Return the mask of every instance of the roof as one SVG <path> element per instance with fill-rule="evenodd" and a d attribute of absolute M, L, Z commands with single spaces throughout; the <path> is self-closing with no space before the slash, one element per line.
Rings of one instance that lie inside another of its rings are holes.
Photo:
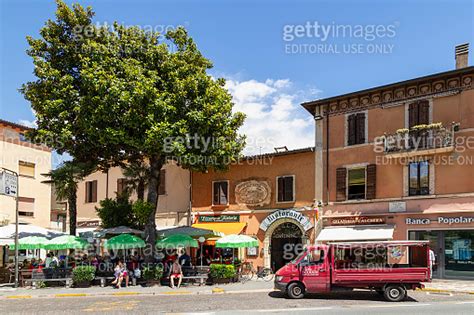
<path fill-rule="evenodd" d="M 294 154 L 310 152 L 314 152 L 314 147 L 305 147 L 307 148 L 302 148 L 285 151 L 277 152 L 272 152 L 255 155 L 251 155 L 245 156 L 241 159 L 251 159 L 264 157 L 268 157 L 281 156 Z"/>
<path fill-rule="evenodd" d="M 3 124 L 8 125 L 12 127 L 21 129 L 26 130 L 31 130 L 34 128 L 29 127 L 16 123 L 5 120 L 0 118 L 0 124 Z"/>
<path fill-rule="evenodd" d="M 474 66 L 469 66 L 463 68 L 442 72 L 437 73 L 402 81 L 391 83 L 384 85 L 378 86 L 343 94 L 321 99 L 305 102 L 301 104 L 303 107 L 311 113 L 314 114 L 314 108 L 321 105 L 338 100 L 342 99 L 346 99 L 357 96 L 365 94 L 369 94 L 378 91 L 395 88 L 420 82 L 421 81 L 428 81 L 432 80 L 446 76 L 459 75 L 465 74 L 474 71 Z"/>

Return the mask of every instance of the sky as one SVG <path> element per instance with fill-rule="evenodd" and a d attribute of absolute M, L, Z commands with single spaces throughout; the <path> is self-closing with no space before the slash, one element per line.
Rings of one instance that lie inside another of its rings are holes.
<path fill-rule="evenodd" d="M 163 30 L 181 25 L 186 27 L 202 52 L 215 65 L 209 74 L 227 79 L 227 87 L 233 96 L 236 110 L 245 112 L 248 118 L 240 131 L 247 135 L 248 143 L 245 153 L 252 154 L 272 151 L 275 147 L 286 146 L 290 149 L 312 146 L 314 141 L 314 123 L 310 115 L 299 105 L 303 102 L 328 97 L 390 83 L 454 69 L 454 46 L 470 41 L 472 51 L 474 43 L 474 1 L 461 0 L 441 1 L 403 1 L 289 1 L 193 1 L 99 0 L 93 1 L 65 1 L 69 3 L 78 2 L 84 6 L 92 6 L 96 14 L 94 22 L 111 24 L 115 21 L 128 25 L 138 25 L 145 29 Z M 39 37 L 39 31 L 47 19 L 54 19 L 55 3 L 51 0 L 0 0 L 0 32 L 1 36 L 0 59 L 0 118 L 27 125 L 34 125 L 34 115 L 28 103 L 18 91 L 23 83 L 34 80 L 32 62 L 25 52 L 27 48 L 25 36 Z M 472 52 L 469 62 L 472 66 Z"/>

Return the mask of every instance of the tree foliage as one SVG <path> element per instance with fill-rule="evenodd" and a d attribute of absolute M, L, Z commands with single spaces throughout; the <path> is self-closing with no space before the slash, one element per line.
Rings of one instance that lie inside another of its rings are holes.
<path fill-rule="evenodd" d="M 59 153 L 68 152 L 78 161 L 93 161 L 102 168 L 138 162 L 149 165 L 146 200 L 156 208 L 149 216 L 146 228 L 147 240 L 152 245 L 155 240 L 155 221 L 160 170 L 167 160 L 176 160 L 182 167 L 198 171 L 204 171 L 210 168 L 221 170 L 237 158 L 244 145 L 244 138 L 237 133 L 244 120 L 243 113 L 234 113 L 231 96 L 225 88 L 223 79 L 215 79 L 206 72 L 212 67 L 211 61 L 204 57 L 184 28 L 179 27 L 164 34 L 146 31 L 138 27 L 128 27 L 114 23 L 112 27 L 95 25 L 93 21 L 94 13 L 91 8 L 85 9 L 77 4 L 70 7 L 58 0 L 55 20 L 49 20 L 40 31 L 40 38 L 27 37 L 29 45 L 28 54 L 33 58 L 36 80 L 23 85 L 21 90 L 35 112 L 38 128 L 28 135 L 34 140 L 40 141 L 56 149 Z M 211 144 L 206 148 L 204 141 Z"/>

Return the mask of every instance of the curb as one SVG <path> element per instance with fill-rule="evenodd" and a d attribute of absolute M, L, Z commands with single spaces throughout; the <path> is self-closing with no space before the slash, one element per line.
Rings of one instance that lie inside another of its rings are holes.
<path fill-rule="evenodd" d="M 461 294 L 470 294 L 474 295 L 474 291 L 470 291 L 454 290 L 441 289 L 431 288 L 425 288 L 421 289 L 417 289 L 416 291 L 420 291 L 436 293 L 444 293 Z"/>

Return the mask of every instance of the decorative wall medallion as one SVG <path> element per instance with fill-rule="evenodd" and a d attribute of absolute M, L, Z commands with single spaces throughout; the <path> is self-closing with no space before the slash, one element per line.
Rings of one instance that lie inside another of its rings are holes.
<path fill-rule="evenodd" d="M 459 82 L 457 79 L 451 79 L 453 80 L 449 80 L 448 83 L 449 88 L 453 88 L 458 86 Z"/>
<path fill-rule="evenodd" d="M 408 93 L 407 91 L 408 96 L 414 96 L 416 93 L 416 87 L 411 87 L 409 88 L 408 89 Z"/>
<path fill-rule="evenodd" d="M 429 92 L 430 90 L 430 86 L 428 85 L 422 85 L 420 88 L 420 93 L 425 94 Z"/>
<path fill-rule="evenodd" d="M 471 84 L 472 80 L 472 78 L 468 76 L 467 76 L 463 78 L 463 83 L 465 86 L 469 86 Z"/>
<path fill-rule="evenodd" d="M 262 206 L 266 205 L 270 203 L 271 195 L 271 189 L 269 184 L 265 181 L 249 180 L 250 181 L 245 181 L 238 184 L 235 189 L 235 197 L 237 203 L 249 206 Z"/>

